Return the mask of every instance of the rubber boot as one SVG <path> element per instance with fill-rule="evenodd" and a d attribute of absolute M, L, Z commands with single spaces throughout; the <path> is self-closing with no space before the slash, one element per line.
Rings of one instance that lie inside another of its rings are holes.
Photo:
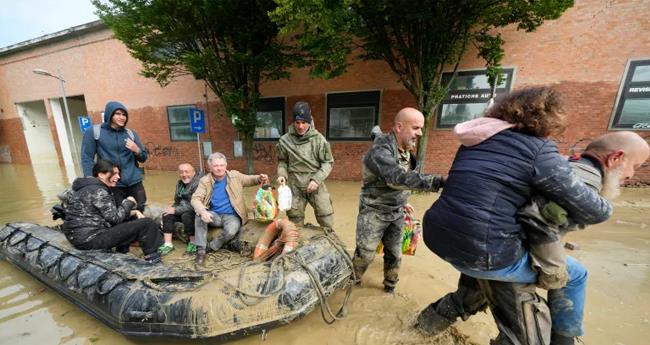
<path fill-rule="evenodd" d="M 431 336 L 439 334 L 445 330 L 454 323 L 459 315 L 452 306 L 440 306 L 443 304 L 447 304 L 451 301 L 450 294 L 427 306 L 419 315 L 414 327 L 423 333 Z M 451 312 L 444 316 L 439 313 L 439 309 L 448 310 Z M 453 315 L 455 312 L 457 315 Z"/>

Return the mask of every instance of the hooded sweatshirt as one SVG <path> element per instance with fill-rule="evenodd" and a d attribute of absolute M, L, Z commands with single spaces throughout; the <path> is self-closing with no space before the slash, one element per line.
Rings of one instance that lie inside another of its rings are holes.
<path fill-rule="evenodd" d="M 325 180 L 332 170 L 332 166 L 334 161 L 330 146 L 324 137 L 312 126 L 308 130 L 304 135 L 299 136 L 295 130 L 295 126 L 291 125 L 288 130 L 288 132 L 281 137 L 276 147 L 278 159 L 278 163 L 277 174 L 286 178 L 291 174 L 297 177 L 301 185 L 306 186 L 311 179 L 320 184 Z"/>
<path fill-rule="evenodd" d="M 111 101 L 106 104 L 104 115 L 104 122 L 101 126 L 99 140 L 95 140 L 92 128 L 84 132 L 81 150 L 82 157 L 81 157 L 84 176 L 91 176 L 95 158 L 108 160 L 120 166 L 121 172 L 121 178 L 116 186 L 121 187 L 127 187 L 135 185 L 143 180 L 142 174 L 136 162 L 144 162 L 148 159 L 148 154 L 135 131 L 131 130 L 134 136 L 133 140 L 140 149 L 140 153 L 136 155 L 126 147 L 126 140 L 130 138 L 124 126 L 116 129 L 110 126 L 111 120 L 116 110 L 120 109 L 126 113 L 128 123 L 128 113 L 126 108 L 122 103 Z"/>

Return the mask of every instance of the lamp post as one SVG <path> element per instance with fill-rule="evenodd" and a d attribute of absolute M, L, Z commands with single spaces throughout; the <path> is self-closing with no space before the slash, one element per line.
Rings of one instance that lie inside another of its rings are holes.
<path fill-rule="evenodd" d="M 38 68 L 32 70 L 32 72 L 36 74 L 45 76 L 52 77 L 59 80 L 61 89 L 62 96 L 67 122 L 70 138 L 72 145 L 73 156 L 80 164 L 78 155 L 77 150 L 76 141 L 74 137 L 73 127 L 72 127 L 69 110 L 66 97 L 64 85 L 65 81 L 61 74 L 60 69 L 57 68 L 58 76 L 52 74 L 46 70 Z"/>

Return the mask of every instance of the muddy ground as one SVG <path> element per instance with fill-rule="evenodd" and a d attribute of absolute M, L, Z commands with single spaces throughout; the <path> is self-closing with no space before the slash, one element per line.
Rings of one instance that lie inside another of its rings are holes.
<path fill-rule="evenodd" d="M 454 289 L 458 276 L 455 270 L 421 245 L 415 256 L 404 256 L 400 282 L 394 296 L 382 292 L 381 258 L 375 261 L 364 278 L 362 285 L 353 292 L 347 318 L 332 325 L 326 325 L 317 310 L 290 325 L 272 330 L 264 337 L 257 335 L 232 342 L 232 344 L 356 344 L 360 345 L 403 344 L 486 344 L 498 333 L 490 315 L 482 313 L 465 322 L 458 322 L 451 331 L 435 339 L 423 337 L 411 328 L 419 309 Z M 582 338 L 586 344 L 646 344 L 650 338 L 650 188 L 626 189 L 616 204 L 615 213 L 608 222 L 568 236 L 567 240 L 577 245 L 578 249 L 568 252 L 589 267 L 589 279 L 585 318 L 586 335 Z M 212 341 L 175 341 L 164 339 L 126 338 L 111 330 L 9 263 L 0 260 L 0 344 L 214 344 Z M 19 165 L 0 165 L 0 219 L 2 223 L 20 220 L 51 224 L 47 210 L 55 200 L 55 194 L 66 184 L 62 172 L 53 167 L 45 169 Z M 327 183 L 334 203 L 336 231 L 352 252 L 354 245 L 354 233 L 358 202 L 359 182 L 331 182 Z M 150 201 L 163 203 L 171 198 L 176 177 L 172 172 L 147 172 L 145 183 Z M 412 195 L 410 202 L 416 209 L 416 214 L 421 215 L 436 198 L 437 194 Z M 340 291 L 328 300 L 334 306 L 338 306 L 344 295 Z M 252 201 L 254 189 L 247 196 Z M 315 221 L 311 213 L 307 220 Z"/>

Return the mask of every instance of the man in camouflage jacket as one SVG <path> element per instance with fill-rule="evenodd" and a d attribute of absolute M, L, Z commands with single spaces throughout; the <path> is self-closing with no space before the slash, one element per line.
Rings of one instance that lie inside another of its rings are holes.
<path fill-rule="evenodd" d="M 408 190 L 438 191 L 442 186 L 444 178 L 440 176 L 422 174 L 414 170 L 417 163 L 409 151 L 416 146 L 424 125 L 424 118 L 421 112 L 413 108 L 404 108 L 396 115 L 392 130 L 375 138 L 373 145 L 363 158 L 363 185 L 361 190 L 356 232 L 356 247 L 353 261 L 357 284 L 375 256 L 376 249 L 380 241 L 384 244 L 384 288 L 386 292 L 393 292 L 398 280 L 398 274 L 401 258 L 402 231 L 404 212 L 412 212 L 412 208 L 407 204 Z"/>
<path fill-rule="evenodd" d="M 292 193 L 292 207 L 287 213 L 290 220 L 298 225 L 302 225 L 304 221 L 304 212 L 307 202 L 313 207 L 316 218 L 321 227 L 333 228 L 333 210 L 330 195 L 324 181 L 332 170 L 333 158 L 329 143 L 311 124 L 312 120 L 309 104 L 305 102 L 297 102 L 293 108 L 294 122 L 289 128 L 288 132 L 281 137 L 277 146 L 278 165 L 277 172 L 279 185 L 287 181 Z"/>

